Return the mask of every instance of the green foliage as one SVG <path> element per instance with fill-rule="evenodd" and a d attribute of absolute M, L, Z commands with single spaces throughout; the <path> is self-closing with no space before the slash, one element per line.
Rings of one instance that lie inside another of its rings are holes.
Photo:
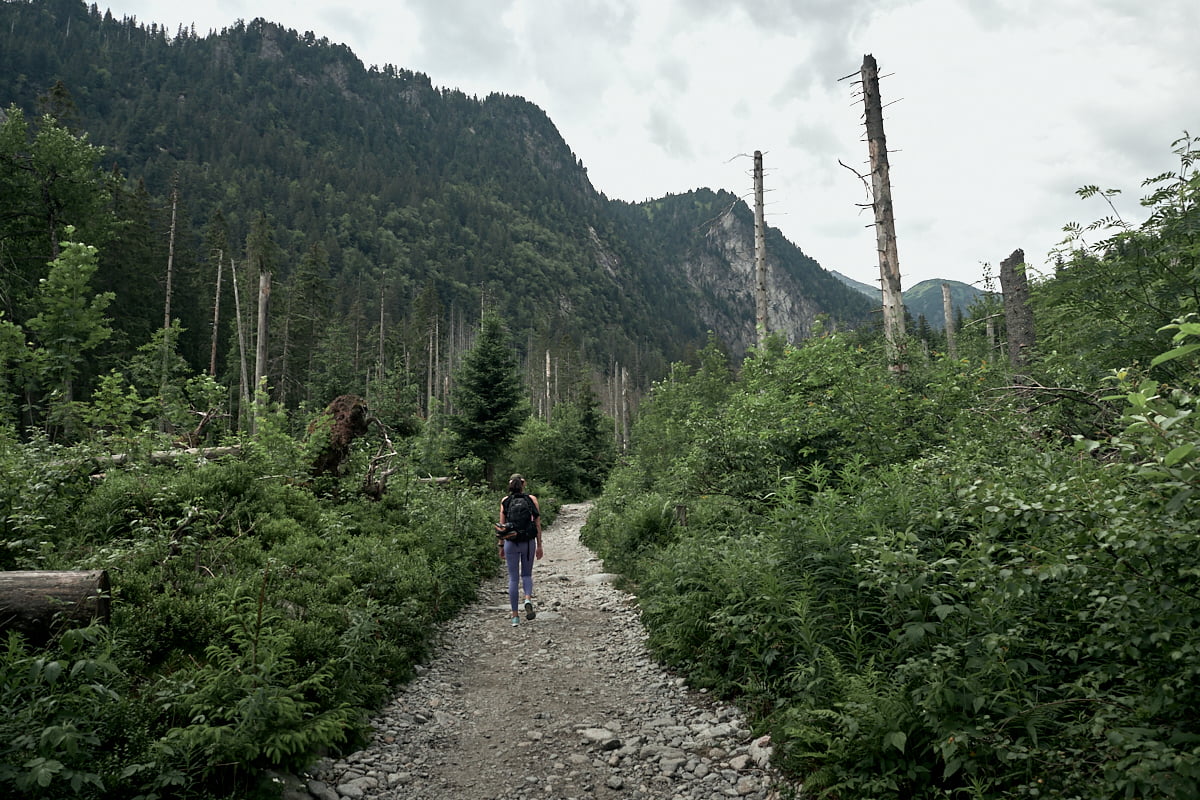
<path fill-rule="evenodd" d="M 4 312 L 0 309 L 0 420 L 5 424 L 12 424 L 17 418 L 16 414 L 17 406 L 16 398 L 30 377 L 30 355 L 27 350 L 24 330 L 4 317 Z"/>
<path fill-rule="evenodd" d="M 99 797 L 105 790 L 105 783 L 98 767 L 105 759 L 105 748 L 108 743 L 103 724 L 121 700 L 114 688 L 120 675 L 99 627 L 65 632 L 54 653 L 32 651 L 16 633 L 10 633 L 0 657 L 0 758 L 0 786 L 6 786 L 24 798 Z"/>
<path fill-rule="evenodd" d="M 672 505 L 661 494 L 640 492 L 628 493 L 607 489 L 603 506 L 599 504 L 589 517 L 582 538 L 588 546 L 604 555 L 606 565 L 612 570 L 637 575 L 639 562 L 646 554 L 669 544 L 676 537 Z"/>
<path fill-rule="evenodd" d="M 496 463 L 504 449 L 515 437 L 529 414 L 528 406 L 521 392 L 515 354 L 507 344 L 505 333 L 499 316 L 489 315 L 484 318 L 476 344 L 465 356 L 457 372 L 453 392 L 455 411 L 448 418 L 449 426 L 456 436 L 457 445 L 461 452 L 482 462 L 488 482 L 493 482 Z"/>
<path fill-rule="evenodd" d="M 23 445 L 11 440 L 0 451 L 0 518 L 4 549 L 0 551 L 0 565 L 5 569 L 44 569 L 47 557 L 52 555 L 61 530 L 72 518 L 80 501 L 90 491 L 89 480 L 94 464 L 85 448 L 69 449 L 38 439 Z"/>
<path fill-rule="evenodd" d="M 255 434 L 244 446 L 247 459 L 261 474 L 287 478 L 297 481 L 305 480 L 318 452 L 328 440 L 328 429 L 318 425 L 313 435 L 303 439 L 296 436 L 294 419 L 281 404 L 270 402 L 264 392 L 258 392 L 251 412 L 254 417 Z M 322 425 L 328 421 L 323 413 L 318 419 Z"/>
<path fill-rule="evenodd" d="M 38 312 L 27 320 L 26 326 L 38 339 L 31 356 L 39 383 L 52 395 L 49 417 L 72 428 L 75 424 L 72 408 L 75 384 L 92 352 L 112 334 L 103 311 L 113 298 L 112 294 L 95 294 L 89 285 L 97 267 L 97 251 L 95 247 L 72 241 L 62 241 L 60 255 L 51 263 L 48 276 L 40 281 L 38 292 L 32 303 Z M 74 228 L 68 225 L 63 233 L 70 238 L 74 233 Z"/>
<path fill-rule="evenodd" d="M 6 289 L 1 301 L 11 321 L 23 325 L 29 318 L 32 299 L 39 293 L 39 281 L 46 276 L 46 265 L 59 257 L 59 237 L 75 238 L 102 247 L 111 235 L 114 221 L 108 204 L 114 181 L 98 169 L 103 150 L 89 143 L 86 136 L 75 135 L 51 116 L 43 115 L 31 127 L 22 108 L 10 105 L 0 121 L 0 237 L 5 243 L 0 268 Z M 81 250 L 71 257 L 75 267 L 92 258 L 92 253 Z M 78 233 L 65 233 L 69 225 Z"/>
<path fill-rule="evenodd" d="M 175 724 L 164 737 L 164 744 L 184 761 L 208 765 L 200 777 L 209 781 L 214 776 L 206 771 L 231 769 L 251 776 L 265 768 L 302 769 L 320 749 L 345 741 L 356 714 L 347 705 L 324 709 L 312 698 L 332 676 L 333 668 L 327 661 L 317 670 L 302 674 L 288 652 L 293 644 L 276 611 L 266 606 L 266 575 L 257 597 L 234 596 L 217 602 L 228 609 L 227 638 L 206 648 L 201 668 L 173 673 L 153 687 L 164 715 Z"/>
<path fill-rule="evenodd" d="M 323 753 L 359 746 L 366 736 L 365 719 L 429 652 L 437 625 L 473 599 L 479 579 L 494 572 L 493 497 L 396 478 L 378 501 L 355 498 L 342 504 L 319 498 L 289 479 L 300 467 L 283 469 L 287 455 L 302 452 L 298 444 L 285 448 L 278 420 L 265 445 L 243 459 L 176 461 L 169 467 L 150 467 L 134 458 L 123 468 L 110 463 L 103 480 L 90 479 L 95 463 L 78 449 L 5 443 L 0 450 L 7 560 L 14 565 L 47 569 L 105 568 L 113 585 L 112 631 L 88 633 L 88 653 L 37 652 L 14 640 L 5 662 L 6 741 L 14 742 L 0 760 L 0 791 L 31 797 L 143 798 L 245 796 L 266 768 L 301 770 Z M 31 664 L 50 664 L 53 692 Z M 74 638 L 56 646 L 68 651 Z"/>
<path fill-rule="evenodd" d="M 82 417 L 91 432 L 91 438 L 105 440 L 118 448 L 131 445 L 144 417 L 147 404 L 135 387 L 130 385 L 123 374 L 114 370 L 101 378 L 88 406 L 83 410 Z"/>
<path fill-rule="evenodd" d="M 778 552 L 772 543 L 757 535 L 725 536 L 710 528 L 701 528 L 699 534 L 681 535 L 679 541 L 668 548 L 646 568 L 641 588 L 647 598 L 642 614 L 651 632 L 650 645 L 665 662 L 686 668 L 695 684 L 745 695 L 748 702 L 769 701 L 769 690 L 786 675 L 797 654 L 794 646 L 796 629 L 800 624 L 790 587 L 779 580 Z"/>
<path fill-rule="evenodd" d="M 217 420 L 226 416 L 228 390 L 209 375 L 193 374 L 185 359 L 177 351 L 183 330 L 178 320 L 173 320 L 171 327 L 156 329 L 148 342 L 140 347 L 128 366 L 129 381 L 144 401 L 143 410 L 155 412 L 146 422 L 153 422 L 153 427 L 170 437 L 197 446 L 212 438 L 223 428 L 227 431 L 229 426 L 213 424 Z"/>
<path fill-rule="evenodd" d="M 1148 314 L 1138 349 L 1140 364 L 1110 373 L 1105 386 L 1083 382 L 1096 362 L 1073 368 L 1055 356 L 1041 360 L 1030 384 L 1012 387 L 1001 366 L 972 358 L 916 361 L 903 379 L 885 374 L 880 355 L 846 337 L 826 337 L 795 349 L 768 342 L 722 390 L 679 367 L 643 407 L 630 463 L 614 470 L 584 533 L 589 544 L 636 585 L 654 651 L 697 683 L 744 702 L 776 744 L 776 759 L 818 796 L 898 798 L 981 797 L 1191 797 L 1200 792 L 1200 732 L 1194 719 L 1200 663 L 1200 569 L 1196 342 L 1200 329 L 1192 317 L 1161 321 Z M 1190 227 L 1166 209 L 1130 238 L 1184 262 Z M 1147 275 L 1129 250 L 1117 247 L 1099 256 L 1114 281 L 1133 284 Z M 1070 335 L 1089 345 L 1107 345 L 1073 319 Z M 1043 287 L 1043 301 L 1077 279 L 1067 275 L 1064 287 Z M 1189 310 L 1188 289 L 1176 293 L 1180 311 Z M 1186 188 L 1173 201 L 1192 208 Z"/>
<path fill-rule="evenodd" d="M 1162 350 L 1159 328 L 1200 309 L 1200 174 L 1197 170 L 1200 139 L 1185 135 L 1173 144 L 1180 168 L 1144 181 L 1149 193 L 1140 202 L 1149 215 L 1145 223 L 1135 227 L 1120 217 L 1113 203 L 1120 193 L 1091 186 L 1078 190 L 1084 199 L 1100 196 L 1113 213 L 1085 227 L 1075 224 L 1066 226 L 1067 236 L 1054 279 L 1041 283 L 1035 294 L 1036 326 L 1044 332 L 1039 347 L 1049 362 L 1073 373 L 1085 370 L 1077 381 L 1095 383 L 1112 367 L 1146 365 Z M 1158 369 L 1160 376 L 1176 379 L 1182 376 L 1170 362 Z M 1088 241 L 1093 233 L 1104 236 L 1098 241 Z"/>
<path fill-rule="evenodd" d="M 818 465 L 776 486 L 772 508 L 731 535 L 717 520 L 696 514 L 640 557 L 616 532 L 638 523 L 662 498 L 626 505 L 609 488 L 589 525 L 589 541 L 638 579 L 644 614 L 654 650 L 701 685 L 741 697 L 775 735 L 781 761 L 802 776 L 810 789 L 840 796 L 927 797 L 969 791 L 981 796 L 1107 797 L 1114 794 L 1188 796 L 1200 785 L 1191 714 L 1200 659 L 1189 626 L 1200 617 L 1195 498 L 1193 398 L 1187 392 L 1161 393 L 1150 383 L 1125 390 L 1130 410 L 1121 433 L 1091 448 L 1111 455 L 1104 461 L 1081 461 L 1073 450 L 1016 446 L 964 452 L 944 450 L 882 468 L 860 459 L 833 475 Z M 1024 414 L 993 406 L 991 427 L 1002 432 Z"/>
<path fill-rule="evenodd" d="M 720 425 L 720 412 L 730 393 L 732 372 L 727 356 L 711 337 L 705 348 L 697 354 L 698 366 L 693 368 L 683 364 L 675 364 L 667 378 L 656 385 L 650 396 L 641 406 L 633 430 L 634 463 L 648 485 L 658 481 L 665 481 L 677 473 L 676 460 L 684 457 L 693 448 L 693 443 L 709 429 Z"/>
<path fill-rule="evenodd" d="M 552 483 L 564 490 L 566 500 L 581 500 L 594 496 L 602 486 L 615 458 L 615 449 L 611 433 L 612 421 L 601 414 L 596 399 L 589 389 L 581 392 L 577 401 L 556 405 L 551 424 L 535 417 L 528 419 L 508 451 L 514 468 L 529 480 Z"/>

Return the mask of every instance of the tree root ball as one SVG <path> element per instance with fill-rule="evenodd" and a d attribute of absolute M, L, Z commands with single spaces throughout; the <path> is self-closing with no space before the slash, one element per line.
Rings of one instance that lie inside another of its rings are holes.
<path fill-rule="evenodd" d="M 312 470 L 313 476 L 337 475 L 349 456 L 352 443 L 357 438 L 367 433 L 369 426 L 369 411 L 363 399 L 355 395 L 342 395 L 330 402 L 326 408 L 325 413 L 332 418 L 328 444 L 315 458 Z M 309 427 L 311 433 L 316 423 Z"/>

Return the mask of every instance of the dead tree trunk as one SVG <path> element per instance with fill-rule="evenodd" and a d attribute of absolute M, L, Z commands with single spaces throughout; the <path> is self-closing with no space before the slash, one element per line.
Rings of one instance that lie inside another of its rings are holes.
<path fill-rule="evenodd" d="M 907 368 L 904 352 L 906 336 L 900 272 L 899 268 L 886 141 L 884 130 L 877 64 L 870 54 L 864 56 L 861 72 L 865 105 L 865 119 L 871 166 L 872 195 L 881 279 L 884 331 L 889 353 L 890 368 L 895 372 L 905 372 Z"/>
<path fill-rule="evenodd" d="M 378 366 L 377 371 L 377 379 L 381 386 L 385 375 L 386 349 L 386 340 L 385 333 L 386 329 L 385 316 L 385 306 L 384 299 L 386 292 L 380 291 L 379 316 Z"/>
<path fill-rule="evenodd" d="M 168 255 L 165 288 L 164 317 L 163 329 L 169 329 L 171 325 L 171 313 L 174 267 L 173 263 L 174 257 L 174 248 L 176 225 L 177 201 L 177 188 L 172 189 L 172 208 L 168 242 Z"/>
<path fill-rule="evenodd" d="M 181 459 L 196 458 L 201 458 L 209 460 L 230 455 L 239 455 L 243 452 L 241 446 L 224 446 L 207 448 L 191 447 L 182 449 L 153 451 L 139 456 L 135 456 L 125 453 L 93 457 L 98 466 L 118 466 L 144 459 L 152 464 L 172 463 Z"/>
<path fill-rule="evenodd" d="M 240 301 L 239 284 L 236 274 L 236 263 L 231 257 L 231 276 L 233 285 L 240 368 L 241 390 L 241 399 L 239 405 L 239 430 L 244 430 L 245 414 L 249 412 L 250 399 L 245 328 Z"/>
<path fill-rule="evenodd" d="M 73 627 L 83 627 L 96 620 L 108 625 L 110 617 L 110 586 L 107 572 L 103 570 L 86 571 L 20 571 L 0 572 L 0 632 L 13 630 L 23 633 L 31 642 L 44 643 L 63 630 Z"/>
<path fill-rule="evenodd" d="M 171 312 L 173 288 L 174 266 L 174 250 L 176 227 L 177 197 L 177 188 L 172 189 L 172 206 L 168 245 L 168 255 L 165 288 L 164 315 L 164 331 L 162 359 L 162 371 L 160 379 L 160 387 L 165 388 L 168 379 L 170 346 Z"/>
<path fill-rule="evenodd" d="M 620 452 L 628 452 L 630 439 L 630 402 L 628 386 L 629 380 L 628 369 L 622 366 L 621 371 L 621 433 Z"/>
<path fill-rule="evenodd" d="M 209 374 L 211 378 L 216 376 L 216 368 L 220 314 L 220 305 L 223 263 L 223 251 L 219 250 L 215 292 L 210 353 L 210 363 Z"/>
<path fill-rule="evenodd" d="M 948 283 L 943 282 L 941 286 L 942 290 L 944 322 L 944 329 L 946 334 L 947 346 L 947 352 L 950 358 L 954 360 L 957 356 L 954 324 L 953 307 L 951 293 L 951 287 Z"/>
<path fill-rule="evenodd" d="M 613 433 L 614 444 L 619 447 L 621 439 L 621 420 L 619 411 L 620 405 L 620 365 L 613 359 L 611 363 L 612 367 L 609 378 L 610 382 L 608 396 L 608 402 L 610 403 L 611 415 L 614 424 Z"/>
<path fill-rule="evenodd" d="M 271 280 L 272 276 L 270 272 L 262 272 L 260 276 L 258 306 L 258 311 L 254 384 L 254 415 L 252 423 L 252 433 L 257 431 L 256 419 L 258 415 L 259 391 L 265 392 L 265 380 L 267 367 L 268 345 L 269 334 L 268 330 L 271 287 Z"/>
<path fill-rule="evenodd" d="M 754 192 L 755 196 L 754 233 L 756 276 L 756 328 L 758 345 L 762 345 L 769 331 L 766 283 L 767 285 L 765 238 L 763 171 L 762 152 L 755 150 L 754 155 Z"/>
<path fill-rule="evenodd" d="M 551 360 L 551 354 L 548 347 L 545 352 L 544 385 L 545 420 L 548 425 L 551 421 L 552 411 L 552 383 Z"/>
<path fill-rule="evenodd" d="M 167 286 L 166 297 L 162 304 L 162 372 L 158 377 L 158 393 L 165 398 L 167 394 L 167 382 L 170 371 L 170 298 L 175 277 L 175 210 L 179 203 L 179 189 L 173 187 L 170 191 L 170 233 L 167 237 Z M 166 408 L 163 408 L 163 414 L 158 426 L 165 431 L 170 427 L 167 421 Z M 71 399 L 71 392 L 67 391 L 67 399 Z M 166 405 L 166 399 L 161 399 L 161 404 Z"/>
<path fill-rule="evenodd" d="M 1015 370 L 1020 370 L 1027 366 L 1035 344 L 1034 322 L 1030 302 L 1030 292 L 1026 274 L 1023 250 L 1017 249 L 1000 264 L 1000 278 L 1004 309 L 1010 363 Z"/>
<path fill-rule="evenodd" d="M 436 393 L 435 368 L 434 361 L 435 356 L 434 345 L 435 332 L 433 319 L 429 319 L 426 332 L 427 336 L 426 349 L 427 353 L 426 376 L 426 416 L 428 420 L 433 414 Z"/>

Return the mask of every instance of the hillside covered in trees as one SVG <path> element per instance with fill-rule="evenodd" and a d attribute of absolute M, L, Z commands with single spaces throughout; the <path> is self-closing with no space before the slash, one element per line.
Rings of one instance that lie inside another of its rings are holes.
<path fill-rule="evenodd" d="M 81 240 L 99 249 L 94 288 L 112 292 L 113 335 L 96 350 L 99 373 L 126 360 L 163 325 L 170 265 L 170 317 L 179 321 L 178 354 L 193 369 L 210 369 L 224 385 L 238 385 L 239 345 L 234 292 L 236 268 L 242 316 L 253 320 L 260 276 L 270 273 L 272 284 L 267 380 L 273 399 L 320 404 L 343 392 L 367 393 L 371 384 L 414 385 L 418 412 L 450 400 L 445 380 L 485 307 L 500 311 L 517 343 L 532 387 L 539 388 L 547 351 L 567 386 L 584 376 L 598 387 L 624 367 L 638 392 L 665 373 L 667 364 L 702 346 L 710 329 L 729 341 L 748 313 L 724 295 L 701 298 L 687 266 L 704 247 L 708 225 L 734 208 L 749 226 L 749 210 L 728 192 L 702 190 L 638 205 L 610 200 L 593 190 L 585 169 L 542 110 L 521 98 L 496 94 L 481 99 L 434 86 L 427 76 L 394 66 L 366 69 L 349 49 L 257 19 L 207 36 L 142 25 L 72 0 L 0 3 L 0 105 L 22 110 L 31 140 L 49 123 L 80 139 L 70 186 L 37 167 L 16 173 L 46 190 L 28 207 L 4 208 L 4 309 L 8 319 L 21 325 L 63 225 L 73 223 Z M 818 311 L 849 327 L 868 319 L 872 303 L 842 286 L 773 230 L 777 268 L 796 279 Z M 91 387 L 98 373 L 85 367 L 78 380 Z M 2 202 L 12 205 L 28 194 L 11 191 Z M 11 133 L 7 158 L 23 147 Z"/>

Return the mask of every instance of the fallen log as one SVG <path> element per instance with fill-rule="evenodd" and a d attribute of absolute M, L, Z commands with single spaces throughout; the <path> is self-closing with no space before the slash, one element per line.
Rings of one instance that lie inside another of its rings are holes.
<path fill-rule="evenodd" d="M 95 619 L 107 625 L 110 620 L 110 584 L 106 570 L 84 571 L 14 571 L 0 572 L 0 634 L 15 630 L 24 634 L 32 642 L 44 643 L 64 630 L 74 627 L 85 627 Z"/>
<path fill-rule="evenodd" d="M 183 458 L 194 457 L 210 459 L 230 455 L 240 455 L 242 448 L 238 446 L 222 446 L 224 447 L 193 448 L 153 451 L 139 458 L 144 458 L 153 464 L 159 464 L 170 463 Z M 127 454 L 116 454 L 108 456 L 98 456 L 93 459 L 96 463 L 102 465 L 106 464 L 123 465 L 140 457 Z"/>

